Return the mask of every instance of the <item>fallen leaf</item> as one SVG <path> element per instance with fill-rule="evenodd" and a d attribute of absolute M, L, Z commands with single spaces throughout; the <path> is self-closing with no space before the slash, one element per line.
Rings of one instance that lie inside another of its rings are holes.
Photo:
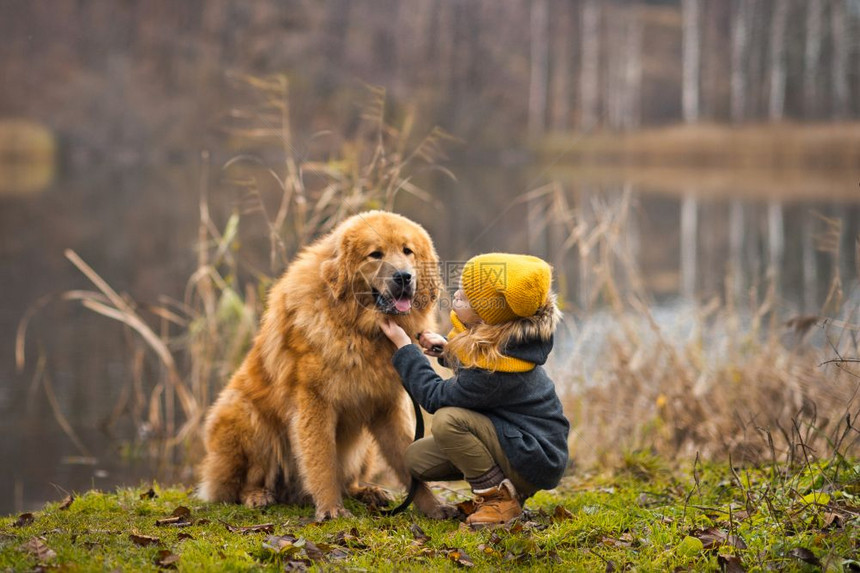
<path fill-rule="evenodd" d="M 135 544 L 143 547 L 151 545 L 160 543 L 160 539 L 156 537 L 149 536 L 132 533 L 128 536 Z"/>
<path fill-rule="evenodd" d="M 447 551 L 447 557 L 458 565 L 469 568 L 474 566 L 474 564 L 469 556 L 461 549 L 453 549 Z"/>
<path fill-rule="evenodd" d="M 717 549 L 725 545 L 735 547 L 741 549 L 746 549 L 747 547 L 744 541 L 739 537 L 733 534 L 730 534 L 720 529 L 712 527 L 707 529 L 692 531 L 691 535 L 702 542 L 704 550 L 708 550 Z"/>
<path fill-rule="evenodd" d="M 724 573 L 745 573 L 746 571 L 739 557 L 732 555 L 726 555 L 720 554 L 717 559 L 720 570 Z"/>
<path fill-rule="evenodd" d="M 317 545 L 311 541 L 300 537 L 296 544 L 301 547 L 303 547 L 306 554 L 308 558 L 314 561 L 318 561 L 324 558 L 323 552 L 319 549 Z"/>
<path fill-rule="evenodd" d="M 793 557 L 797 559 L 805 562 L 812 565 L 820 567 L 821 563 L 819 559 L 815 556 L 813 552 L 806 548 L 799 547 L 793 549 L 789 552 L 789 556 Z"/>
<path fill-rule="evenodd" d="M 141 500 L 152 499 L 156 497 L 157 497 L 157 495 L 151 486 L 148 491 L 145 492 L 140 494 L 140 496 L 139 496 Z"/>
<path fill-rule="evenodd" d="M 832 527 L 837 529 L 843 527 L 843 520 L 842 516 L 832 512 L 826 512 L 823 517 L 823 529 L 828 529 Z"/>
<path fill-rule="evenodd" d="M 35 519 L 34 514 L 27 512 L 29 513 L 23 513 L 19 515 L 17 520 L 13 523 L 13 527 L 23 527 L 28 525 L 32 523 Z"/>
<path fill-rule="evenodd" d="M 190 520 L 191 510 L 184 506 L 178 506 L 172 513 L 170 517 L 156 520 L 155 524 L 158 526 L 163 526 L 168 525 L 178 527 L 182 527 L 192 525 Z"/>
<path fill-rule="evenodd" d="M 573 518 L 573 514 L 568 510 L 561 505 L 557 505 L 554 509 L 551 521 L 555 523 Z"/>
<path fill-rule="evenodd" d="M 290 555 L 299 553 L 302 548 L 295 545 L 298 540 L 295 536 L 289 535 L 277 536 L 271 535 L 263 543 L 263 547 L 279 554 L 285 553 Z"/>
<path fill-rule="evenodd" d="M 181 541 L 184 540 L 194 540 L 194 538 L 191 534 L 183 532 L 180 532 L 177 536 L 177 540 Z"/>
<path fill-rule="evenodd" d="M 827 505 L 830 501 L 830 495 L 824 492 L 814 492 L 802 497 L 801 501 L 808 505 Z"/>
<path fill-rule="evenodd" d="M 358 529 L 354 527 L 347 531 L 341 531 L 336 533 L 334 537 L 333 542 L 338 545 L 359 549 L 364 549 L 368 546 L 360 541 Z"/>
<path fill-rule="evenodd" d="M 154 561 L 159 568 L 165 568 L 174 569 L 176 568 L 176 564 L 180 559 L 178 555 L 174 554 L 169 550 L 163 549 L 158 552 Z"/>
<path fill-rule="evenodd" d="M 429 541 L 431 538 L 425 533 L 421 527 L 414 523 L 409 528 L 412 534 L 414 539 L 417 544 L 422 545 Z"/>
<path fill-rule="evenodd" d="M 702 553 L 704 546 L 703 542 L 695 537 L 687 536 L 676 546 L 676 553 L 685 557 L 694 557 Z"/>
<path fill-rule="evenodd" d="M 51 549 L 45 544 L 44 539 L 37 537 L 33 537 L 20 547 L 37 558 L 39 562 L 46 562 L 56 558 L 56 552 Z"/>
<path fill-rule="evenodd" d="M 249 526 L 234 526 L 223 521 L 219 520 L 230 532 L 244 534 L 260 532 L 267 533 L 273 533 L 274 529 L 274 524 L 270 523 L 261 524 Z"/>
<path fill-rule="evenodd" d="M 62 501 L 58 509 L 61 510 L 67 510 L 71 506 L 75 499 L 75 496 L 72 494 L 70 494 Z"/>

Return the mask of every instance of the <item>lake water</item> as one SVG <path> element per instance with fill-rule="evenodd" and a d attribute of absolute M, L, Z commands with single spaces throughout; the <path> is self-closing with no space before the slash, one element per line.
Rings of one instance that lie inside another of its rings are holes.
<path fill-rule="evenodd" d="M 67 491 L 130 485 L 154 478 L 192 483 L 188 469 L 160 470 L 141 452 L 140 433 L 128 413 L 113 410 L 132 373 L 128 336 L 119 325 L 69 302 L 53 301 L 36 314 L 29 328 L 27 365 L 23 373 L 16 372 L 14 355 L 16 329 L 26 310 L 47 296 L 68 290 L 92 288 L 62 253 L 70 247 L 116 289 L 143 303 L 155 303 L 162 294 L 181 300 L 187 279 L 195 267 L 199 167 L 187 164 L 67 171 L 41 191 L 0 195 L 0 427 L 0 513 L 26 510 L 63 497 Z M 860 195 L 856 174 L 831 174 L 832 194 L 825 187 L 784 200 L 766 194 L 667 189 L 579 180 L 575 172 L 560 174 L 570 212 L 592 224 L 623 201 L 630 201 L 622 240 L 656 305 L 672 310 L 683 300 L 699 300 L 726 292 L 726 274 L 731 267 L 740 271 L 732 288 L 743 294 L 756 284 L 762 286 L 771 260 L 779 264 L 780 306 L 787 314 L 815 312 L 823 301 L 837 264 L 849 289 L 856 277 L 855 238 L 860 230 Z M 559 222 L 541 227 L 551 194 L 526 202 L 520 196 L 544 183 L 551 172 L 527 169 L 522 161 L 494 160 L 465 167 L 449 166 L 459 179 L 455 182 L 440 178 L 430 183 L 435 201 L 431 206 L 405 196 L 398 209 L 423 224 L 434 237 L 441 259 L 458 262 L 484 250 L 531 251 L 552 260 L 565 279 L 559 282 L 569 312 L 579 320 L 587 320 L 595 285 L 591 270 L 601 254 L 595 250 L 584 267 L 578 250 L 561 248 L 570 231 Z M 242 254 L 259 267 L 267 267 L 267 242 L 253 239 L 256 222 L 252 213 L 242 224 L 250 232 Z M 238 199 L 231 190 L 213 187 L 221 218 Z M 68 420 L 87 452 L 78 448 L 62 429 L 53 408 L 57 407 Z M 33 383 L 40 351 L 44 352 L 48 386 Z M 841 220 L 842 233 L 827 244 L 828 218 Z M 821 246 L 843 251 L 837 263 Z"/>

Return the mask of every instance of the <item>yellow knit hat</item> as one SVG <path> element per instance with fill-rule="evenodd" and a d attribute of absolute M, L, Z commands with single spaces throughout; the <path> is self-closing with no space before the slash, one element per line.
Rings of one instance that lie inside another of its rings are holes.
<path fill-rule="evenodd" d="M 470 305 L 486 324 L 498 324 L 519 318 L 533 316 L 541 306 L 547 302 L 550 292 L 552 273 L 551 266 L 540 258 L 528 255 L 501 253 L 490 253 L 472 257 L 464 266 L 461 278 L 461 287 Z"/>

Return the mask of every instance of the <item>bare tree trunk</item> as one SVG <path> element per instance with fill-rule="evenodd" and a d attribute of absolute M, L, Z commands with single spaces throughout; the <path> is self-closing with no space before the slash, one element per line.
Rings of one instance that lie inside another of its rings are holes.
<path fill-rule="evenodd" d="M 781 121 L 784 116 L 784 109 L 786 82 L 785 33 L 788 10 L 788 0 L 775 0 L 770 40 L 770 86 L 768 112 L 770 121 Z"/>
<path fill-rule="evenodd" d="M 848 75 L 848 25 L 845 0 L 833 0 L 831 7 L 831 21 L 833 42 L 832 75 L 833 117 L 837 119 L 845 118 L 848 114 L 849 100 Z"/>
<path fill-rule="evenodd" d="M 818 88 L 817 84 L 822 40 L 822 0 L 806 0 L 807 7 L 806 22 L 806 33 L 804 55 L 803 88 L 803 98 L 805 119 L 811 119 L 817 116 L 817 110 Z"/>
<path fill-rule="evenodd" d="M 684 297 L 691 300 L 695 297 L 696 289 L 697 262 L 698 210 L 696 196 L 689 194 L 682 199 L 681 210 L 681 292 Z"/>
<path fill-rule="evenodd" d="M 530 42 L 530 82 L 528 112 L 528 132 L 531 137 L 538 137 L 544 133 L 546 121 L 548 72 L 548 38 L 549 34 L 548 25 L 548 0 L 532 0 L 530 12 L 531 25 Z"/>
<path fill-rule="evenodd" d="M 571 38 L 575 36 L 572 26 L 572 3 L 566 0 L 556 3 L 552 21 L 554 25 L 554 30 L 552 35 L 551 78 L 552 91 L 549 108 L 551 129 L 555 131 L 565 131 L 568 127 L 570 116 L 570 103 L 571 99 L 570 86 L 571 65 L 572 53 Z"/>
<path fill-rule="evenodd" d="M 744 236 L 745 232 L 744 225 L 744 207 L 741 200 L 735 199 L 730 203 L 729 224 L 730 262 L 730 273 L 732 280 L 732 294 L 735 298 L 739 298 L 742 294 L 744 287 L 744 275 L 743 254 Z"/>
<path fill-rule="evenodd" d="M 598 123 L 599 87 L 600 29 L 600 17 L 601 5 L 600 0 L 584 0 L 582 7 L 581 28 L 582 45 L 581 50 L 582 56 L 580 70 L 580 93 L 581 109 L 580 126 L 583 131 L 590 131 L 597 127 Z"/>
<path fill-rule="evenodd" d="M 750 0 L 735 0 L 734 7 L 731 42 L 731 99 L 730 106 L 732 123 L 740 123 L 745 119 L 747 100 L 747 79 L 746 66 L 748 54 L 749 34 L 748 28 L 750 12 L 749 8 Z"/>
<path fill-rule="evenodd" d="M 625 101 L 623 127 L 627 129 L 633 129 L 639 126 L 641 118 L 641 94 L 642 72 L 642 46 L 643 28 L 640 10 L 636 6 L 629 8 L 627 21 L 626 42 L 626 63 L 624 87 Z"/>
<path fill-rule="evenodd" d="M 781 273 L 784 250 L 784 226 L 783 209 L 782 204 L 775 200 L 768 202 L 767 220 L 768 238 L 768 252 L 769 256 L 768 265 L 768 273 L 771 277 L 778 292 L 780 288 Z"/>
<path fill-rule="evenodd" d="M 810 211 L 805 211 L 802 216 L 802 225 L 801 229 L 802 237 L 803 292 L 804 310 L 807 313 L 814 313 L 818 311 L 818 294 L 817 290 L 818 268 L 814 242 L 813 215 Z"/>
<path fill-rule="evenodd" d="M 699 0 L 682 0 L 683 36 L 683 65 L 682 88 L 682 108 L 684 121 L 688 123 L 698 122 L 699 116 L 699 105 L 700 65 L 700 7 Z"/>
<path fill-rule="evenodd" d="M 683 120 L 688 124 L 696 123 L 699 119 L 700 56 L 700 7 L 699 0 L 682 0 L 683 40 L 682 101 Z M 698 208 L 695 188 L 686 190 L 681 207 L 681 292 L 686 299 L 693 299 L 696 293 L 698 217 Z"/>
<path fill-rule="evenodd" d="M 626 67 L 625 59 L 626 53 L 626 43 L 624 37 L 625 29 L 617 7 L 608 9 L 606 21 L 607 59 L 605 68 L 603 97 L 605 109 L 604 120 L 609 128 L 615 130 L 620 129 L 622 120 L 624 95 L 624 71 Z"/>

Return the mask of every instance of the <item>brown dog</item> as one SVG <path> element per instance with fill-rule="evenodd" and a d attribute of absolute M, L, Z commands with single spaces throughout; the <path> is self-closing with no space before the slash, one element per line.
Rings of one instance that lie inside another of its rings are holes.
<path fill-rule="evenodd" d="M 343 505 L 343 494 L 377 504 L 385 495 L 378 489 L 358 486 L 371 468 L 375 444 L 404 486 L 411 482 L 402 457 L 412 438 L 414 424 L 408 398 L 390 361 L 394 349 L 378 327 L 380 313 L 391 315 L 410 334 L 434 328 L 434 308 L 440 285 L 437 256 L 426 230 L 408 219 L 388 212 L 374 211 L 352 216 L 327 235 L 304 249 L 269 293 L 267 309 L 252 349 L 210 410 L 205 429 L 206 456 L 201 467 L 200 498 L 210 501 L 240 502 L 251 507 L 279 503 L 315 503 L 317 519 L 350 515 Z M 413 500 L 419 509 L 431 517 L 443 517 L 445 510 L 423 483 Z"/>

